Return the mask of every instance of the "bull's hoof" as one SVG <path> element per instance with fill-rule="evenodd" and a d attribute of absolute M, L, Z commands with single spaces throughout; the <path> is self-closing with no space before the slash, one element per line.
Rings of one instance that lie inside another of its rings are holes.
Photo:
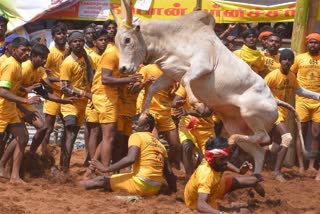
<path fill-rule="evenodd" d="M 306 152 L 305 154 L 304 152 L 304 157 L 307 159 L 314 159 L 320 157 L 320 152 Z"/>

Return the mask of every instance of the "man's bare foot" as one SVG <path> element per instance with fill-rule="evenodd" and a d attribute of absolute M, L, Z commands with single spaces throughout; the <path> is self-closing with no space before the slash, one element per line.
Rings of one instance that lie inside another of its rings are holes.
<path fill-rule="evenodd" d="M 305 167 L 299 167 L 299 174 L 302 175 L 303 175 L 305 171 L 304 168 Z"/>
<path fill-rule="evenodd" d="M 82 180 L 88 180 L 92 179 L 94 175 L 95 175 L 94 170 L 92 170 L 88 168 L 87 168 L 85 173 L 82 178 Z"/>
<path fill-rule="evenodd" d="M 276 173 L 275 175 L 275 179 L 280 182 L 286 182 L 287 181 L 283 176 L 281 173 Z"/>
<path fill-rule="evenodd" d="M 84 187 L 87 190 L 102 188 L 106 186 L 106 178 L 103 176 L 98 176 L 98 177 L 88 180 L 84 180 L 79 182 L 79 185 Z"/>
<path fill-rule="evenodd" d="M 313 173 L 318 171 L 313 167 L 309 167 L 306 171 L 310 173 Z"/>
<path fill-rule="evenodd" d="M 28 184 L 20 178 L 11 178 L 10 180 L 10 184 L 17 185 L 21 185 L 22 184 L 23 185 Z"/>

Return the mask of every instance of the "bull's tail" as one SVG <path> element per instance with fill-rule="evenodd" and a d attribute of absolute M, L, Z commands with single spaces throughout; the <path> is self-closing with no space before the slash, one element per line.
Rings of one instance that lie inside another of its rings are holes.
<path fill-rule="evenodd" d="M 277 105 L 280 106 L 284 107 L 293 112 L 295 117 L 296 125 L 297 123 L 298 134 L 299 140 L 300 138 L 301 146 L 303 154 L 307 154 L 305 147 L 304 140 L 303 138 L 301 125 L 300 118 L 296 111 L 295 112 L 295 108 L 289 104 L 278 99 L 276 99 Z"/>

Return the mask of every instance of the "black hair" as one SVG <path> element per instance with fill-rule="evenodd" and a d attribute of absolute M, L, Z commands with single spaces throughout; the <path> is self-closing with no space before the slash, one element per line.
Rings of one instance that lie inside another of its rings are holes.
<path fill-rule="evenodd" d="M 206 150 L 217 149 L 222 149 L 228 147 L 228 139 L 224 137 L 210 137 L 207 141 L 205 147 Z"/>
<path fill-rule="evenodd" d="M 63 23 L 60 22 L 58 23 L 51 28 L 51 34 L 53 38 L 55 34 L 61 32 L 66 32 L 68 31 L 67 26 Z"/>
<path fill-rule="evenodd" d="M 289 49 L 282 49 L 284 50 L 280 51 L 280 59 L 279 59 L 280 61 L 283 60 L 287 59 L 295 61 L 294 60 L 295 57 L 293 51 Z"/>
<path fill-rule="evenodd" d="M 150 130 L 154 130 L 153 129 L 155 126 L 155 120 L 154 118 L 151 114 L 147 114 L 147 116 L 146 121 L 150 128 Z M 135 121 L 139 120 L 139 119 L 141 115 L 141 113 L 140 113 L 138 114 L 137 114 L 133 116 L 133 120 Z"/>
<path fill-rule="evenodd" d="M 258 31 L 257 33 L 256 29 L 252 28 L 245 30 L 242 34 L 243 39 L 247 38 L 250 34 L 252 34 L 256 37 L 258 37 Z"/>
<path fill-rule="evenodd" d="M 267 38 L 268 39 L 270 37 L 275 36 L 279 38 L 281 39 L 279 40 L 282 40 L 282 36 L 276 33 L 274 33 L 270 34 Z"/>
<path fill-rule="evenodd" d="M 83 30 L 84 34 L 88 29 L 92 29 L 96 30 L 96 25 L 94 23 L 90 23 L 92 24 L 87 25 Z"/>
<path fill-rule="evenodd" d="M 93 34 L 93 39 L 95 40 L 104 35 L 107 35 L 108 34 L 106 30 L 105 29 L 101 29 L 97 31 Z"/>
<path fill-rule="evenodd" d="M 31 53 L 32 56 L 44 56 L 48 55 L 50 51 L 49 50 L 45 45 L 38 43 L 36 44 L 35 44 L 32 46 Z"/>
<path fill-rule="evenodd" d="M 11 43 L 11 47 L 14 48 L 19 48 L 19 46 L 30 46 L 30 44 L 28 40 L 22 37 L 18 37 L 14 39 Z"/>
<path fill-rule="evenodd" d="M 3 15 L 1 15 L 0 18 L 0 22 L 5 22 L 6 24 L 10 21 Z"/>
<path fill-rule="evenodd" d="M 113 20 L 109 19 L 103 23 L 103 28 L 106 29 L 107 29 L 107 27 L 111 24 L 115 25 L 117 28 L 117 23 Z"/>

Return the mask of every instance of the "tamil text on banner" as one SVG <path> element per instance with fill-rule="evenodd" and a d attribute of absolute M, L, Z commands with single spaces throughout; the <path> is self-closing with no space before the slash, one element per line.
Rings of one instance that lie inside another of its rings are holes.
<path fill-rule="evenodd" d="M 269 5 L 258 4 L 260 0 L 255 0 L 256 4 L 249 4 L 232 1 L 210 0 L 202 0 L 202 9 L 211 13 L 215 18 L 217 23 L 228 23 L 241 22 L 245 23 L 252 22 L 280 22 L 293 21 L 295 13 L 295 2 L 291 0 L 287 0 L 288 2 L 279 4 Z M 63 19 L 88 20 L 104 21 L 108 18 L 110 5 L 118 15 L 121 14 L 120 5 L 120 0 L 83 0 L 67 9 L 46 16 L 46 18 Z M 137 9 L 133 7 L 137 0 L 133 0 L 131 3 L 134 16 L 138 17 L 142 20 L 154 19 L 163 20 L 167 20 L 176 18 L 191 12 L 195 6 L 196 0 L 192 0 L 188 1 L 184 0 L 154 0 L 151 2 L 150 9 L 146 11 Z"/>
<path fill-rule="evenodd" d="M 27 23 L 28 22 L 33 21 L 41 17 L 50 11 L 53 11 L 57 9 L 62 9 L 71 6 L 80 0 L 43 0 L 39 1 L 33 0 L 0 0 L 0 15 L 3 15 L 9 19 L 8 30 L 10 31 L 19 27 Z"/>

